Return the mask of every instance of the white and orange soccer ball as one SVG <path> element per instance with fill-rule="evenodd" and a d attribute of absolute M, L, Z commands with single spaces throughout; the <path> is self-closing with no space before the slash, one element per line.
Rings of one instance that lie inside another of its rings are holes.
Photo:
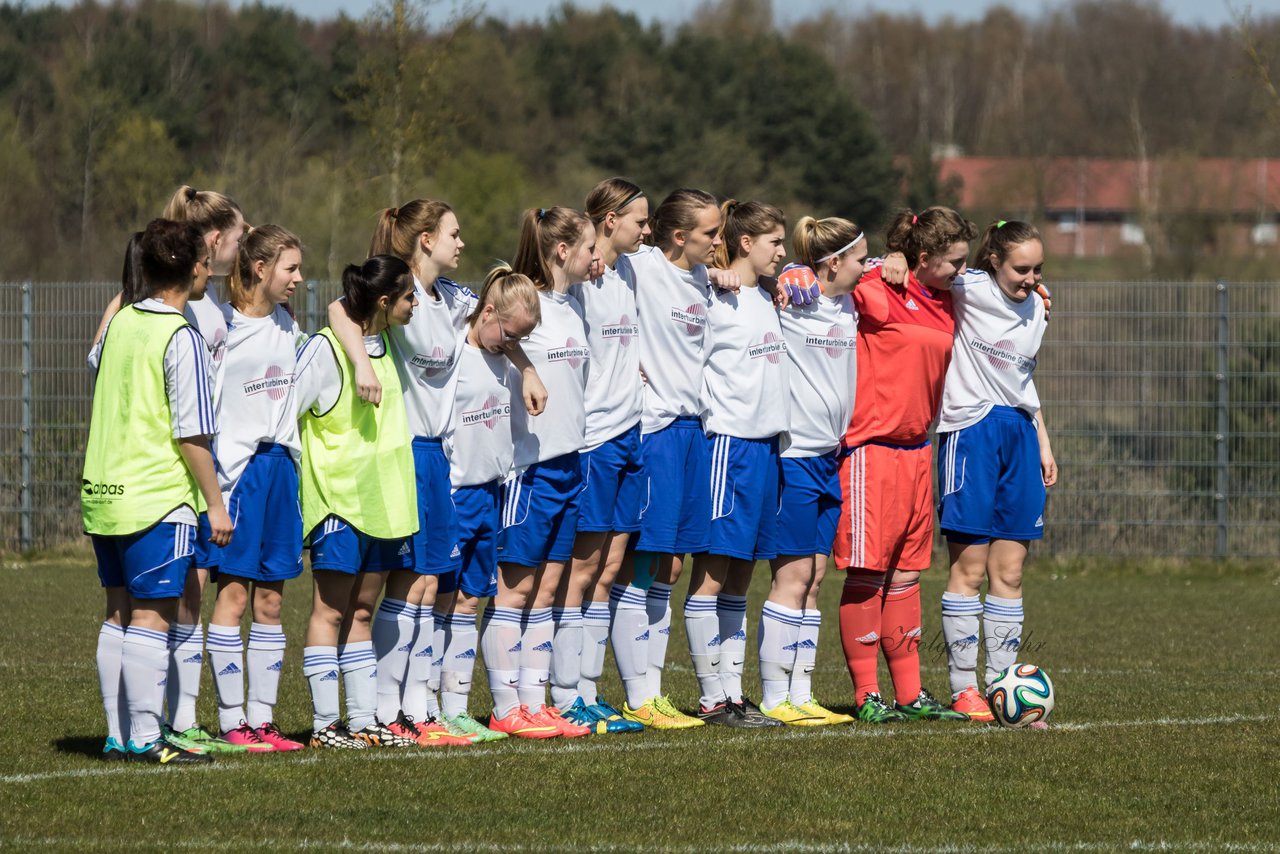
<path fill-rule="evenodd" d="M 1041 668 L 1031 664 L 1015 664 L 1000 673 L 988 686 L 987 697 L 996 721 L 1004 727 L 1021 728 L 1047 719 L 1054 709 L 1055 701 L 1054 689 L 1049 677 Z"/>

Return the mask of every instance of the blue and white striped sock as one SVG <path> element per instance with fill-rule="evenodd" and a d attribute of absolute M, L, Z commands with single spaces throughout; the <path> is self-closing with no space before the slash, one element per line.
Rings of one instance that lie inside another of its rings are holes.
<path fill-rule="evenodd" d="M 941 621 L 943 636 L 947 649 L 950 688 L 953 700 L 968 687 L 978 688 L 977 675 L 978 651 L 980 642 L 982 605 L 979 595 L 967 596 L 959 593 L 943 592 L 941 600 Z"/>
<path fill-rule="evenodd" d="M 813 608 L 802 611 L 802 622 L 797 638 L 797 648 L 790 679 L 789 696 L 793 703 L 801 705 L 812 700 L 812 674 L 816 665 L 818 642 L 822 618 L 820 610 Z"/>
<path fill-rule="evenodd" d="M 758 635 L 759 663 L 762 687 L 761 705 L 771 710 L 788 698 L 791 676 L 794 667 L 803 612 L 791 609 L 770 601 L 765 601 L 760 617 Z"/>
<path fill-rule="evenodd" d="M 171 623 L 169 628 L 168 643 L 170 654 L 166 692 L 166 699 L 171 727 L 179 733 L 196 725 L 196 705 L 198 697 L 203 661 L 204 636 L 200 625 Z"/>
<path fill-rule="evenodd" d="M 251 727 L 257 728 L 274 721 L 274 710 L 278 697 L 278 688 L 283 668 L 283 660 L 286 647 L 286 638 L 282 626 L 252 622 L 246 652 L 248 692 L 246 711 L 246 720 Z"/>
<path fill-rule="evenodd" d="M 377 662 L 377 716 L 384 722 L 395 721 L 402 708 L 402 689 L 406 680 L 411 651 L 413 646 L 418 607 L 402 600 L 384 598 L 374 616 L 371 628 L 372 642 Z"/>
<path fill-rule="evenodd" d="M 650 585 L 646 598 L 646 607 L 649 631 L 647 676 L 649 684 L 649 695 L 654 697 L 662 695 L 662 679 L 671 627 L 671 613 L 670 600 L 672 589 L 671 585 L 655 581 Z"/>
<path fill-rule="evenodd" d="M 999 673 L 1016 663 L 1021 645 L 1024 615 L 1022 599 L 1005 599 L 987 594 L 983 614 L 986 654 L 985 676 L 988 686 Z"/>
<path fill-rule="evenodd" d="M 545 706 L 553 649 L 554 625 L 551 608 L 534 608 L 525 612 L 522 622 L 518 692 L 520 703 L 529 707 L 530 711 L 536 713 Z"/>
<path fill-rule="evenodd" d="M 125 634 L 124 626 L 104 620 L 100 628 L 96 651 L 96 661 L 107 728 L 107 735 L 121 745 L 126 743 L 128 735 L 128 711 L 122 686 L 122 650 Z"/>
<path fill-rule="evenodd" d="M 131 626 L 126 629 L 121 651 L 121 661 L 123 680 L 130 720 L 129 731 L 129 745 L 141 749 L 157 740 L 161 733 L 161 714 L 169 660 L 168 633 Z"/>
<path fill-rule="evenodd" d="M 616 662 L 624 687 L 627 705 L 636 710 L 655 695 L 649 693 L 648 669 L 650 660 L 648 650 L 650 636 L 646 611 L 646 590 L 632 585 L 615 585 L 611 587 L 610 606 L 614 613 L 610 634 Z"/>
<path fill-rule="evenodd" d="M 238 727 L 245 718 L 245 702 L 244 645 L 239 626 L 226 626 L 210 624 L 206 640 L 218 703 L 219 728 L 224 733 Z"/>
<path fill-rule="evenodd" d="M 319 731 L 340 719 L 340 687 L 339 664 L 336 646 L 307 646 L 303 652 L 303 673 L 309 683 L 313 704 L 313 729 Z"/>
<path fill-rule="evenodd" d="M 746 613 L 747 597 L 722 593 L 717 597 L 716 611 L 721 641 L 721 650 L 719 670 L 723 690 L 728 700 L 738 703 L 743 701 L 742 681 L 745 665 L 747 640 L 746 629 Z"/>
<path fill-rule="evenodd" d="M 581 669 L 579 680 L 579 694 L 586 705 L 592 705 L 599 701 L 597 683 L 602 676 L 611 623 L 610 606 L 604 602 L 588 602 L 583 605 L 581 610 L 583 630 Z"/>
<path fill-rule="evenodd" d="M 700 688 L 700 702 L 703 708 L 710 709 L 725 701 L 726 697 L 719 672 L 722 655 L 722 646 L 716 607 L 717 597 L 713 596 L 690 595 L 685 599 L 684 616 L 691 659 Z"/>
<path fill-rule="evenodd" d="M 481 646 L 487 670 L 487 675 L 494 706 L 493 715 L 500 719 L 509 716 L 520 704 L 517 688 L 519 676 L 519 658 L 522 647 L 521 630 L 521 613 L 518 609 L 495 607 L 491 602 L 485 612 L 481 635 Z"/>
<path fill-rule="evenodd" d="M 581 660 L 583 648 L 582 614 L 579 608 L 556 608 L 552 609 L 553 629 L 553 651 L 550 675 L 552 705 L 562 710 L 569 708 L 579 696 L 579 684 L 581 673 Z"/>
<path fill-rule="evenodd" d="M 338 660 L 346 693 L 346 706 L 349 725 L 352 732 L 357 732 L 373 724 L 376 719 L 377 703 L 376 657 L 371 640 L 338 645 Z"/>

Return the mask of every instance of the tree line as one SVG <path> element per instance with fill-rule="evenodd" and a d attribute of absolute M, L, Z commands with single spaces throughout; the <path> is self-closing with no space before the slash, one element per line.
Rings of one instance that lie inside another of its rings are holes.
<path fill-rule="evenodd" d="M 973 23 L 898 14 L 833 11 L 780 29 L 768 0 L 706 2 L 688 23 L 665 28 L 610 9 L 588 12 L 566 5 L 535 23 L 508 23 L 480 14 L 453 14 L 429 0 L 386 0 L 364 19 L 309 20 L 278 6 L 145 0 L 107 4 L 86 0 L 72 7 L 0 4 L 0 280 L 115 277 L 126 235 L 151 219 L 180 182 L 226 191 L 240 202 L 252 222 L 279 221 L 304 237 L 306 275 L 333 279 L 348 261 L 365 256 L 376 210 L 422 195 L 445 198 L 458 210 L 467 247 L 460 276 L 468 280 L 514 247 L 519 210 L 529 206 L 580 205 L 584 191 L 605 174 L 627 174 L 656 198 L 680 184 L 778 203 L 792 215 L 840 213 L 874 230 L 897 206 L 949 201 L 930 164 L 938 151 L 1026 156 L 1268 156 L 1277 152 L 1275 105 L 1259 82 L 1268 45 L 1280 44 L 1280 17 L 1249 21 L 1247 51 L 1239 30 L 1181 26 L 1143 0 L 1079 0 L 1033 18 L 998 6 Z"/>

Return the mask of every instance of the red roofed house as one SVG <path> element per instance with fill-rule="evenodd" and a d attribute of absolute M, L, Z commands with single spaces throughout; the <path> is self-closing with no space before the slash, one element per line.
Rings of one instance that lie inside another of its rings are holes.
<path fill-rule="evenodd" d="M 1028 218 L 1040 225 L 1050 253 L 1080 256 L 1107 256 L 1179 240 L 1198 239 L 1197 252 L 1255 253 L 1277 245 L 1277 209 L 1280 205 L 1280 159 L 1177 158 L 1149 160 L 1075 158 L 945 157 L 937 161 L 941 180 L 958 182 L 961 211 Z M 1193 227 L 1174 228 L 1179 221 Z"/>

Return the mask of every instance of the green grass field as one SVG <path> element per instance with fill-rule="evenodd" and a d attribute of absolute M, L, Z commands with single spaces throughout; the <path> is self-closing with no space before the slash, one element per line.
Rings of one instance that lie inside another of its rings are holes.
<path fill-rule="evenodd" d="M 476 747 L 242 757 L 191 770 L 103 764 L 96 759 L 104 728 L 94 669 L 94 647 L 102 602 L 92 565 L 81 557 L 60 557 L 1 568 L 0 676 L 6 711 L 0 756 L 0 848 L 79 851 L 234 850 L 406 852 L 527 850 L 658 851 L 941 851 L 1280 850 L 1280 643 L 1280 568 L 1246 564 L 1126 564 L 1034 562 L 1028 574 L 1028 616 L 1023 659 L 1044 666 L 1056 682 L 1058 706 L 1047 732 L 1005 731 L 992 727 L 935 723 L 743 732 L 714 729 Z M 307 576 L 286 589 L 289 650 L 278 721 L 298 734 L 310 725 L 309 699 L 300 668 Z M 819 699 L 847 711 L 851 690 L 835 631 L 839 578 L 823 591 L 825 624 L 814 688 Z M 925 581 L 924 682 L 939 696 L 946 694 L 945 656 L 936 640 L 942 574 L 934 571 Z M 678 586 L 666 686 L 684 708 L 697 702 L 679 614 L 684 585 Z M 752 637 L 768 572 L 758 571 L 748 626 Z M 207 671 L 200 718 L 216 720 Z M 620 687 L 610 659 L 603 688 L 620 702 Z M 488 709 L 478 677 L 472 712 Z"/>

